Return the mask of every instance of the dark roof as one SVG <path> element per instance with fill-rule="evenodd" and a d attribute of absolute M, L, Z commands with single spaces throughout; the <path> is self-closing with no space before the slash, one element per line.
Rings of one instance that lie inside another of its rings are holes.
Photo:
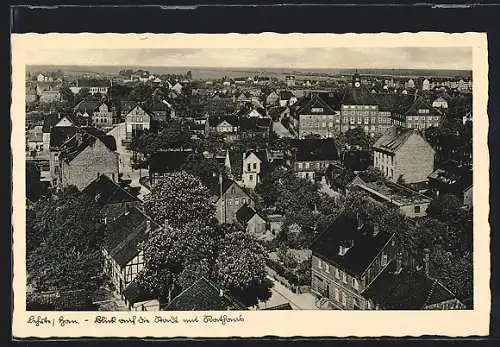
<path fill-rule="evenodd" d="M 391 127 L 377 140 L 373 146 L 375 148 L 385 150 L 390 152 L 394 152 L 398 150 L 400 146 L 402 146 L 413 133 L 415 132 L 414 129 L 405 128 L 397 127 Z"/>
<path fill-rule="evenodd" d="M 309 161 L 332 160 L 338 160 L 338 152 L 335 143 L 334 139 L 301 139 L 293 141 L 292 146 L 297 149 L 296 156 L 296 161 Z"/>
<path fill-rule="evenodd" d="M 311 114 L 311 109 L 314 108 L 319 107 L 323 108 L 323 112 L 317 114 L 332 114 L 336 111 L 340 109 L 341 95 L 337 92 L 331 91 L 333 92 L 314 92 L 309 95 L 299 99 L 291 108 L 294 113 Z"/>
<path fill-rule="evenodd" d="M 345 215 L 341 215 L 316 238 L 311 246 L 312 253 L 327 261 L 331 262 L 351 274 L 356 275 L 361 275 L 380 252 L 382 249 L 391 238 L 393 234 L 389 234 L 381 230 L 373 237 L 373 226 L 364 223 L 358 231 L 358 221 Z M 353 241 L 353 246 L 343 255 L 339 255 L 339 251 L 341 244 L 346 241 Z"/>
<path fill-rule="evenodd" d="M 57 148 L 64 144 L 68 139 L 75 135 L 78 130 L 79 129 L 73 126 L 61 127 L 57 126 L 59 127 L 53 127 L 50 132 L 50 147 L 53 148 Z"/>
<path fill-rule="evenodd" d="M 96 110 L 101 106 L 102 102 L 98 101 L 90 100 L 82 100 L 74 107 L 74 111 L 77 112 L 92 112 Z"/>
<path fill-rule="evenodd" d="M 52 128 L 53 127 L 57 124 L 59 120 L 59 116 L 56 114 L 49 114 L 44 117 L 43 125 L 42 130 L 43 133 L 50 133 Z"/>
<path fill-rule="evenodd" d="M 120 101 L 121 114 L 122 113 L 128 113 L 139 103 L 136 101 L 132 101 L 127 100 L 123 101 Z"/>
<path fill-rule="evenodd" d="M 77 82 L 77 86 L 80 87 L 84 88 L 97 87 L 109 87 L 110 84 L 109 81 L 105 80 L 93 79 L 78 79 Z"/>
<path fill-rule="evenodd" d="M 186 163 L 188 158 L 192 153 L 191 151 L 162 151 L 151 154 L 149 161 L 149 173 L 165 173 L 174 172 L 180 170 L 185 163 Z"/>
<path fill-rule="evenodd" d="M 366 298 L 370 299 L 375 303 L 384 309 L 401 310 L 417 310 L 422 309 L 429 305 L 437 304 L 457 297 L 452 293 L 438 281 L 427 277 L 424 273 L 412 271 L 404 268 L 398 273 L 395 273 L 396 267 L 394 259 L 379 275 L 362 294 Z"/>
<path fill-rule="evenodd" d="M 239 120 L 239 124 L 241 131 L 262 131 L 267 132 L 270 128 L 272 122 L 271 118 L 242 118 Z"/>
<path fill-rule="evenodd" d="M 284 91 L 280 91 L 280 93 L 279 95 L 281 100 L 288 100 L 293 97 L 295 96 L 291 91 L 285 90 Z"/>
<path fill-rule="evenodd" d="M 121 266 L 125 265 L 137 255 L 139 243 L 146 239 L 147 224 L 150 223 L 151 230 L 155 230 L 161 227 L 142 212 L 142 211 L 135 207 L 131 207 L 129 211 L 119 217 L 107 225 L 107 229 L 104 246 L 110 256 Z"/>
<path fill-rule="evenodd" d="M 154 295 L 148 292 L 143 288 L 138 283 L 136 279 L 135 279 L 124 289 L 123 294 L 129 303 L 133 305 L 135 303 L 149 300 L 158 299 L 157 296 Z"/>
<path fill-rule="evenodd" d="M 461 194 L 466 189 L 472 185 L 472 169 L 466 166 L 460 164 L 454 161 L 447 161 L 441 165 L 438 169 L 433 172 L 428 176 L 430 184 L 441 191 L 441 193 Z"/>
<path fill-rule="evenodd" d="M 291 307 L 290 303 L 284 303 L 279 305 L 267 308 L 262 309 L 264 310 L 293 310 L 292 305 Z"/>
<path fill-rule="evenodd" d="M 265 150 L 249 150 L 245 152 L 245 159 L 249 157 L 252 153 L 257 156 L 257 158 L 261 160 L 263 162 L 267 162 L 268 160 L 267 151 Z"/>
<path fill-rule="evenodd" d="M 342 104 L 357 105 L 378 105 L 377 101 L 374 95 L 371 91 L 364 87 L 358 88 L 348 88 L 345 92 L 342 100 Z"/>
<path fill-rule="evenodd" d="M 430 113 L 427 115 L 441 115 L 441 112 L 439 111 L 430 104 L 422 97 L 418 97 L 411 107 L 407 110 L 406 115 L 412 116 L 413 115 L 419 115 L 418 110 L 421 109 L 428 109 Z"/>
<path fill-rule="evenodd" d="M 105 175 L 101 175 L 93 181 L 82 191 L 82 195 L 87 195 L 93 198 L 99 205 L 103 206 L 108 204 L 112 204 L 128 202 L 139 202 L 140 200 L 133 196 L 120 186 L 114 182 Z"/>
<path fill-rule="evenodd" d="M 229 295 L 225 293 L 221 296 L 220 288 L 202 276 L 201 278 L 188 288 L 182 292 L 176 297 L 165 307 L 164 311 L 215 311 L 238 310 L 248 310 L 245 306 Z"/>
<path fill-rule="evenodd" d="M 110 135 L 106 135 L 105 133 L 99 133 L 96 131 L 90 130 L 92 131 L 87 131 L 77 132 L 61 146 L 61 152 L 60 157 L 68 162 L 70 162 L 80 154 L 84 150 L 89 146 L 95 145 L 96 141 L 100 141 L 111 151 L 116 151 L 116 142 L 114 137 Z"/>
<path fill-rule="evenodd" d="M 236 213 L 236 218 L 242 225 L 246 225 L 251 218 L 256 214 L 256 211 L 251 207 L 246 204 L 244 204 Z"/>

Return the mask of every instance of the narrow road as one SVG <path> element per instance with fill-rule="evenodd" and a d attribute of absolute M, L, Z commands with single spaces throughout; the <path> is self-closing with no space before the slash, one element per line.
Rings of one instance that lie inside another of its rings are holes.
<path fill-rule="evenodd" d="M 294 137 L 287 128 L 283 126 L 283 124 L 279 121 L 275 121 L 277 122 L 273 122 L 273 131 L 280 137 L 285 137 L 292 138 Z"/>
<path fill-rule="evenodd" d="M 270 289 L 274 291 L 285 298 L 289 301 L 293 309 L 304 310 L 318 310 L 318 307 L 315 306 L 315 297 L 310 293 L 297 294 L 293 292 L 278 282 L 273 278 L 269 276 L 266 276 L 273 282 L 274 286 Z"/>

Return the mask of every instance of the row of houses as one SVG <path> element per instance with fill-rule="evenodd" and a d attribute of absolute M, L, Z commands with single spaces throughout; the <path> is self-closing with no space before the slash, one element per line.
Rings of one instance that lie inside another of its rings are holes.
<path fill-rule="evenodd" d="M 318 135 L 324 138 L 333 137 L 337 134 L 356 127 L 362 127 L 366 133 L 373 135 L 382 133 L 393 125 L 396 125 L 412 129 L 422 129 L 439 126 L 445 114 L 444 110 L 448 107 L 447 101 L 439 96 L 432 104 L 425 98 L 416 94 L 401 94 L 379 93 L 371 91 L 361 85 L 359 76 L 354 75 L 351 87 L 346 90 L 341 90 L 326 92 L 316 92 L 295 102 L 290 108 L 290 126 L 300 139 L 312 135 Z"/>

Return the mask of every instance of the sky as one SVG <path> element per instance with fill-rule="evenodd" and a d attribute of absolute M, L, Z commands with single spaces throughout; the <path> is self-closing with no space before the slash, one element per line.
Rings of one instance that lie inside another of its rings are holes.
<path fill-rule="evenodd" d="M 461 47 L 407 47 L 367 48 L 337 47 L 335 48 L 309 48 L 271 49 L 267 48 L 251 49 L 229 49 L 225 48 L 217 49 L 123 49 L 87 49 L 37 50 L 36 54 L 29 54 L 27 63 L 31 65 L 97 65 L 136 66 L 200 67 L 263 68 L 316 68 L 320 69 L 335 68 L 430 69 L 472 70 L 472 49 Z"/>

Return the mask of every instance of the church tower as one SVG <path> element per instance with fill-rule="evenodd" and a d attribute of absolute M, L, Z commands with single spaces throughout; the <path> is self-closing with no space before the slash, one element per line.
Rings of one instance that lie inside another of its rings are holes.
<path fill-rule="evenodd" d="M 352 87 L 357 89 L 361 87 L 361 80 L 360 76 L 356 70 L 355 74 L 353 76 Z"/>

